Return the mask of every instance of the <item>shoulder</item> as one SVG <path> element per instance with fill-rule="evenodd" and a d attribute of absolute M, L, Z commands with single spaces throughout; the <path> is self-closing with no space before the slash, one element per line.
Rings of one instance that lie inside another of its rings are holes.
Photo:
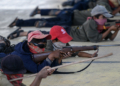
<path fill-rule="evenodd" d="M 80 28 L 80 29 L 84 29 L 85 31 L 89 33 L 89 32 L 93 31 L 97 31 L 97 23 L 92 19 L 90 19 L 86 21 Z"/>
<path fill-rule="evenodd" d="M 86 26 L 87 25 L 92 26 L 94 26 L 92 25 L 97 26 L 97 24 L 93 19 L 90 19 L 86 20 L 86 22 L 82 25 Z"/>
<path fill-rule="evenodd" d="M 47 40 L 47 42 L 46 46 L 45 51 L 53 51 L 53 44 L 51 40 Z"/>
<path fill-rule="evenodd" d="M 78 17 L 82 16 L 83 18 L 86 17 L 91 16 L 91 10 L 93 9 L 89 9 L 85 10 L 81 10 L 83 11 L 75 10 L 74 11 L 74 16 L 80 16 Z"/>
<path fill-rule="evenodd" d="M 27 44 L 27 40 L 23 40 L 25 41 L 19 42 L 19 43 L 15 45 L 15 47 L 18 46 L 22 45 L 25 44 L 23 45 Z"/>

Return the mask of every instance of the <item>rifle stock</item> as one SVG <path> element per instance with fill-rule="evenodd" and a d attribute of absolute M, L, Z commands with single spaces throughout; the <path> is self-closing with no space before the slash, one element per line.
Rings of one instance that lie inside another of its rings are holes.
<path fill-rule="evenodd" d="M 53 53 L 51 52 L 44 52 L 46 53 L 34 54 L 32 55 L 32 59 L 35 63 L 39 63 L 46 59 L 50 53 Z"/>
<path fill-rule="evenodd" d="M 66 47 L 62 47 L 64 48 L 60 51 L 67 53 L 68 52 L 74 52 L 72 53 L 76 52 L 81 51 L 91 50 L 95 50 L 99 47 L 97 46 L 70 46 Z M 47 53 L 34 54 L 32 55 L 32 59 L 35 63 L 39 63 L 46 59 L 48 56 L 48 55 L 52 53 L 53 52 L 45 52 Z"/>

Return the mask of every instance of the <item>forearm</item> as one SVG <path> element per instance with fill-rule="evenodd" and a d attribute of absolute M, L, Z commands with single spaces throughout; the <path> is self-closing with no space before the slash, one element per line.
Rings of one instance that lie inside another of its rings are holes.
<path fill-rule="evenodd" d="M 97 30 L 106 30 L 110 28 L 111 27 L 109 23 L 108 25 L 98 25 Z M 120 26 L 120 22 L 116 22 L 116 24 L 114 25 Z"/>
<path fill-rule="evenodd" d="M 31 84 L 30 86 L 40 86 L 40 84 L 42 80 L 42 78 L 46 78 L 47 76 L 52 74 L 55 70 L 56 69 L 51 69 L 51 67 L 48 66 L 44 67 L 41 71 L 40 70 L 38 74 L 37 72 L 37 75 L 34 80 Z"/>
<path fill-rule="evenodd" d="M 112 12 L 112 15 L 114 15 L 120 11 L 120 5 L 117 9 Z"/>
<path fill-rule="evenodd" d="M 91 58 L 92 56 L 93 55 L 85 52 L 79 52 L 78 55 L 80 57 L 87 57 Z"/>
<path fill-rule="evenodd" d="M 107 31 L 102 34 L 102 39 L 100 40 L 103 40 L 106 36 L 107 38 L 107 36 L 111 31 L 109 28 Z"/>
<path fill-rule="evenodd" d="M 37 65 L 37 73 L 39 71 L 46 66 L 51 66 L 52 63 L 49 59 L 49 62 L 47 58 L 46 60 L 44 60 L 41 64 Z"/>
<path fill-rule="evenodd" d="M 40 86 L 40 84 L 42 80 L 42 78 L 41 77 L 37 75 L 34 80 L 30 86 Z"/>

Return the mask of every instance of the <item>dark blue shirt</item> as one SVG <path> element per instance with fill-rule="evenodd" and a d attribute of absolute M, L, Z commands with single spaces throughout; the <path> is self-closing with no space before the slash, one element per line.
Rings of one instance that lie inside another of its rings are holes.
<path fill-rule="evenodd" d="M 15 50 L 10 54 L 18 55 L 20 58 L 21 56 L 21 58 L 23 61 L 24 67 L 29 71 L 33 73 L 36 73 L 40 71 L 43 67 L 47 66 L 51 66 L 51 64 L 46 60 L 45 60 L 40 64 L 39 65 L 35 63 L 32 59 L 32 54 L 29 50 L 29 48 L 27 44 L 27 41 L 22 42 L 18 43 L 15 47 Z"/>

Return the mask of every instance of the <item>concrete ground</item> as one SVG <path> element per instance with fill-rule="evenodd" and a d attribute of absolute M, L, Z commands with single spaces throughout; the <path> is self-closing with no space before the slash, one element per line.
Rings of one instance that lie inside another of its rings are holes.
<path fill-rule="evenodd" d="M 49 76 L 45 79 L 42 80 L 41 86 L 119 86 L 120 82 L 120 66 L 119 68 L 120 62 L 120 55 L 119 50 L 120 52 L 120 47 L 118 46 L 114 47 L 100 47 L 99 49 L 98 56 L 101 56 L 112 52 L 113 54 L 113 55 L 109 57 L 96 60 L 91 64 L 91 66 L 84 71 L 79 73 L 71 74 L 62 74 L 58 75 L 52 74 L 54 75 Z M 7 37 L 7 35 L 16 29 L 18 27 L 11 28 L 7 27 L 16 17 L 25 19 L 29 19 L 30 18 L 29 15 L 32 10 L 37 6 L 39 6 L 39 8 L 62 8 L 61 5 L 62 2 L 66 0 L 43 0 L 45 1 L 37 0 L 14 0 L 16 1 L 10 0 L 1 0 L 0 3 L 0 15 L 1 13 L 0 20 L 0 35 Z M 79 46 L 88 45 L 86 46 L 93 45 L 100 45 L 119 44 L 120 42 L 120 32 L 115 39 L 114 41 L 109 41 L 105 42 L 105 41 L 99 43 L 83 42 L 70 42 L 71 45 L 75 46 Z M 82 63 L 57 69 L 60 71 L 76 71 L 81 69 L 85 67 L 89 62 L 86 62 Z M 5 76 L 2 74 L 0 74 L 0 86 L 10 86 L 9 82 L 7 81 Z M 80 60 L 87 59 L 85 58 L 79 57 L 75 56 L 77 57 L 73 57 L 63 60 L 64 63 L 63 64 L 66 62 L 72 62 Z M 26 27 L 21 28 L 25 30 L 25 31 L 34 30 L 44 30 L 48 31 L 51 29 L 49 28 L 44 28 Z M 34 79 L 36 77 L 31 77 L 23 80 L 23 83 L 27 86 L 29 86 Z M 12 44 L 15 44 L 21 41 L 27 37 L 21 37 L 11 40 Z M 39 18 L 41 17 L 39 14 L 32 18 Z M 95 52 L 93 51 L 87 51 L 85 52 L 91 53 Z M 120 19 L 120 17 L 116 17 L 116 19 Z M 30 74 L 25 74 L 25 76 L 29 75 Z"/>

